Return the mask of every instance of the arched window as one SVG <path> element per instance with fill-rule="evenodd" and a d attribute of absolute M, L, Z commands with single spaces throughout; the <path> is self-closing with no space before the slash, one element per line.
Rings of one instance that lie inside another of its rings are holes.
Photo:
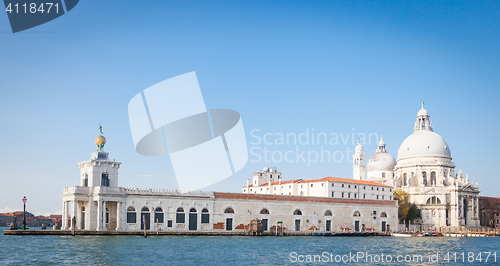
<path fill-rule="evenodd" d="M 297 210 L 294 211 L 293 215 L 302 215 L 302 212 L 301 211 L 297 209 Z"/>
<path fill-rule="evenodd" d="M 155 210 L 155 215 L 154 220 L 155 218 L 154 222 L 156 223 L 163 224 L 164 222 L 164 216 L 163 209 L 161 207 L 157 207 Z"/>
<path fill-rule="evenodd" d="M 408 185 L 407 180 L 407 173 L 404 173 L 403 176 L 403 182 L 404 186 L 407 186 Z"/>
<path fill-rule="evenodd" d="M 354 212 L 353 216 L 357 217 L 361 216 L 359 211 L 355 211 L 357 212 Z"/>
<path fill-rule="evenodd" d="M 260 213 L 261 214 L 270 214 L 270 211 L 269 213 L 268 209 L 265 208 L 261 210 Z"/>
<path fill-rule="evenodd" d="M 422 172 L 422 176 L 423 180 L 422 178 L 423 185 L 427 185 L 427 174 L 424 170 L 424 172 Z"/>
<path fill-rule="evenodd" d="M 441 204 L 441 200 L 438 198 L 434 196 L 432 197 L 427 200 L 427 204 Z"/>
<path fill-rule="evenodd" d="M 127 208 L 127 223 L 136 223 L 136 211 L 134 207 L 131 206 Z"/>
<path fill-rule="evenodd" d="M 85 212 L 85 207 L 82 207 L 81 210 L 83 212 Z"/>
<path fill-rule="evenodd" d="M 387 217 L 387 214 L 384 212 L 382 212 L 380 216 L 381 217 Z"/>
<path fill-rule="evenodd" d="M 327 210 L 324 215 L 327 216 L 332 216 L 332 212 L 329 210 Z"/>
<path fill-rule="evenodd" d="M 149 212 L 149 208 L 147 207 L 143 207 L 141 210 L 141 212 Z"/>
<path fill-rule="evenodd" d="M 101 186 L 104 186 L 109 187 L 109 180 L 108 173 L 102 173 L 101 184 Z"/>
<path fill-rule="evenodd" d="M 224 213 L 235 213 L 233 209 L 230 207 L 229 207 L 225 209 Z"/>
<path fill-rule="evenodd" d="M 436 174 L 433 170 L 431 173 L 431 185 L 436 185 Z"/>
<path fill-rule="evenodd" d="M 195 208 L 191 208 L 190 211 L 191 212 L 195 212 L 196 214 L 197 210 Z"/>
<path fill-rule="evenodd" d="M 177 209 L 176 216 L 176 223 L 185 223 L 185 216 L 184 209 L 180 207 Z"/>
<path fill-rule="evenodd" d="M 209 210 L 206 208 L 205 207 L 202 211 L 201 219 L 201 223 L 209 223 Z"/>

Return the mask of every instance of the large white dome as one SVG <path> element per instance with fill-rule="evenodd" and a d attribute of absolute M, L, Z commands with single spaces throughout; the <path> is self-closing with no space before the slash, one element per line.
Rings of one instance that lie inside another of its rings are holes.
<path fill-rule="evenodd" d="M 367 170 L 368 172 L 375 171 L 393 171 L 396 164 L 394 157 L 390 154 L 386 152 L 376 152 L 368 161 L 367 166 Z"/>
<path fill-rule="evenodd" d="M 451 155 L 450 148 L 442 137 L 432 131 L 424 130 L 415 131 L 415 132 L 404 140 L 398 151 L 397 159 L 399 160 L 405 158 L 437 156 L 438 157 L 449 157 L 451 160 Z"/>

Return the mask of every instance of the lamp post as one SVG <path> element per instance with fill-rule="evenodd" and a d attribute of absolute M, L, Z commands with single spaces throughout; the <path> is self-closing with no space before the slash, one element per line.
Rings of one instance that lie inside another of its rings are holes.
<path fill-rule="evenodd" d="M 22 229 L 25 230 L 26 230 L 26 206 L 27 198 L 24 196 L 22 200 L 24 206 L 23 217 L 23 225 Z"/>

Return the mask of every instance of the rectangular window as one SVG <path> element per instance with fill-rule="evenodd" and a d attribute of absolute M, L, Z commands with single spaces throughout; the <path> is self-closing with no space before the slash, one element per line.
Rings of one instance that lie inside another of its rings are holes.
<path fill-rule="evenodd" d="M 366 187 L 365 185 L 363 189 L 366 189 Z"/>
<path fill-rule="evenodd" d="M 386 172 L 382 173 L 382 178 L 385 178 L 385 173 Z"/>
<path fill-rule="evenodd" d="M 109 186 L 109 181 L 108 174 L 106 173 L 102 173 L 101 187 L 102 186 L 110 187 Z"/>
<path fill-rule="evenodd" d="M 344 198 L 344 192 L 342 192 L 342 198 Z"/>
<path fill-rule="evenodd" d="M 348 188 L 352 187 L 350 186 L 352 185 L 348 185 Z"/>
<path fill-rule="evenodd" d="M 344 187 L 344 184 L 342 184 L 342 187 Z"/>
<path fill-rule="evenodd" d="M 377 195 L 376 197 L 377 201 L 379 199 L 379 195 Z"/>
<path fill-rule="evenodd" d="M 363 194 L 363 199 L 367 198 L 366 197 L 366 194 Z"/>
<path fill-rule="evenodd" d="M 136 223 L 136 212 L 127 212 L 127 223 Z"/>
<path fill-rule="evenodd" d="M 382 200 L 384 200 L 384 195 L 382 195 Z"/>
<path fill-rule="evenodd" d="M 332 197 L 334 197 L 334 192 L 332 192 Z"/>
<path fill-rule="evenodd" d="M 348 193 L 348 198 L 350 198 L 350 193 Z"/>
<path fill-rule="evenodd" d="M 176 223 L 185 223 L 185 213 L 179 212 L 177 213 L 176 214 Z"/>
<path fill-rule="evenodd" d="M 154 222 L 156 223 L 156 222 L 160 224 L 163 224 L 164 222 L 164 213 L 162 212 L 155 212 Z"/>
<path fill-rule="evenodd" d="M 332 183 L 332 187 L 334 187 L 334 183 Z"/>
<path fill-rule="evenodd" d="M 168 220 L 167 225 L 167 227 L 172 227 L 172 220 Z"/>
<path fill-rule="evenodd" d="M 209 213 L 202 213 L 201 218 L 201 223 L 209 223 Z"/>

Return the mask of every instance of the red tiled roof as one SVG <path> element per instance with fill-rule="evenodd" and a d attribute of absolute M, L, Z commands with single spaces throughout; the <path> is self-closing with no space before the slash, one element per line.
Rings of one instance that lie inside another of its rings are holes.
<path fill-rule="evenodd" d="M 314 202 L 337 203 L 364 204 L 379 205 L 386 205 L 395 206 L 397 203 L 393 200 L 374 200 L 356 199 L 336 198 L 320 197 L 302 196 L 280 195 L 259 194 L 247 193 L 234 193 L 218 192 L 214 192 L 215 198 L 233 199 L 254 200 L 284 201 L 301 202 Z"/>
<path fill-rule="evenodd" d="M 393 187 L 385 184 L 369 181 L 358 180 L 343 178 L 327 177 L 323 177 L 325 178 L 307 180 L 297 179 L 284 181 L 283 180 L 281 184 L 295 183 L 302 183 L 321 182 L 325 182 L 329 181 L 332 182 L 338 182 L 355 184 L 366 185 L 378 186 L 389 187 Z M 273 182 L 271 185 L 279 185 L 279 182 Z M 267 186 L 270 184 L 267 183 L 262 185 L 259 187 Z M 254 185 L 250 185 L 251 188 Z"/>
<path fill-rule="evenodd" d="M 371 181 L 367 181 L 351 179 L 344 178 L 326 177 L 321 179 L 306 180 L 301 182 L 301 183 L 318 182 L 323 182 L 327 181 L 334 182 L 338 182 L 349 183 L 367 185 L 371 185 L 378 186 L 391 187 L 391 186 L 380 183 L 375 182 Z"/>
<path fill-rule="evenodd" d="M 301 180 L 303 179 L 293 179 L 295 180 L 290 180 L 282 181 L 281 184 L 285 184 L 294 183 L 298 181 L 299 182 L 303 181 Z M 270 185 L 279 185 L 279 181 L 275 182 L 274 182 Z M 262 185 L 261 184 L 261 188 L 263 186 L 267 186 L 270 184 L 266 183 Z M 253 184 L 251 184 L 250 187 L 253 187 Z M 245 185 L 244 187 L 246 187 Z"/>

